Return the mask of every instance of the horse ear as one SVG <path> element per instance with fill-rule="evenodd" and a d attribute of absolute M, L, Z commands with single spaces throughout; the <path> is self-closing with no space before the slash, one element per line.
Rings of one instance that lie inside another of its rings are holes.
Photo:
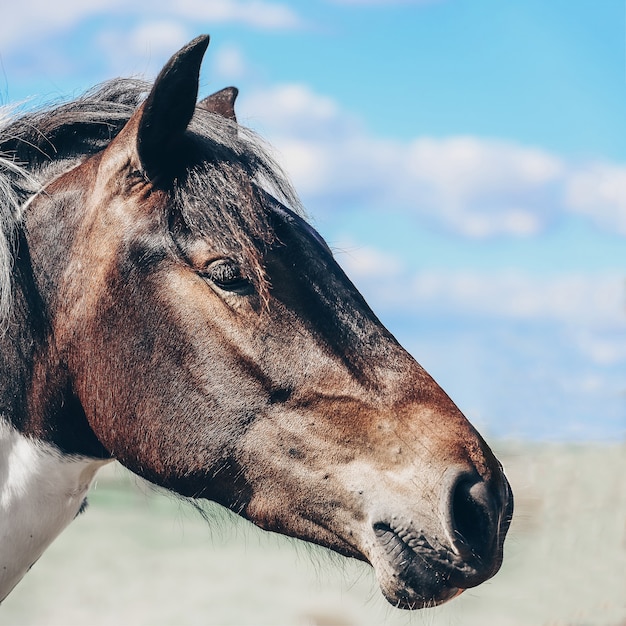
<path fill-rule="evenodd" d="M 207 111 L 231 120 L 236 121 L 236 116 L 234 106 L 239 92 L 236 87 L 227 87 L 205 98 L 198 103 L 199 107 Z"/>
<path fill-rule="evenodd" d="M 195 110 L 198 92 L 200 68 L 204 54 L 209 44 L 209 35 L 203 35 L 193 40 L 174 55 L 161 70 L 143 107 L 137 133 L 137 151 L 143 170 L 151 178 L 170 172 L 174 164 L 173 157 L 177 152 L 177 144 L 181 143 Z"/>

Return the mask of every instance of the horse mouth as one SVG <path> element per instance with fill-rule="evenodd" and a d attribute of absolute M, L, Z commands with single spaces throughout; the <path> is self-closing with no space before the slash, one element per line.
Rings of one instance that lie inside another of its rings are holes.
<path fill-rule="evenodd" d="M 478 574 L 472 566 L 466 563 L 452 551 L 434 539 L 419 533 L 402 529 L 385 522 L 377 522 L 373 526 L 378 554 L 374 566 L 377 571 L 382 593 L 389 602 L 398 608 L 411 610 L 432 607 L 442 604 L 457 596 L 467 588 L 475 586 L 490 576 Z"/>

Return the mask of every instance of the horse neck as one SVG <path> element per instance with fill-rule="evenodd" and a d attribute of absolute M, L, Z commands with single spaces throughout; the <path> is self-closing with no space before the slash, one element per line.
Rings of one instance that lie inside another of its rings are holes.
<path fill-rule="evenodd" d="M 62 220 L 55 214 L 48 223 L 38 225 L 39 237 L 35 238 L 25 232 L 32 229 L 30 223 L 20 231 L 17 255 L 14 262 L 13 291 L 11 316 L 6 325 L 7 331 L 0 334 L 0 353 L 3 357 L 0 366 L 0 412 L 19 432 L 55 446 L 65 454 L 101 458 L 110 457 L 90 428 L 81 405 L 73 393 L 67 365 L 56 344 L 54 303 L 65 298 L 58 295 L 56 276 L 64 271 L 67 260 L 60 261 L 58 227 L 54 230 L 55 219 Z M 28 204 L 23 213 L 26 224 L 34 207 Z M 44 205 L 38 212 L 44 212 L 50 205 Z"/>
<path fill-rule="evenodd" d="M 27 246 L 20 241 L 20 256 L 15 260 L 12 311 L 0 335 L 0 602 L 6 596 L 59 533 L 73 520 L 80 510 L 95 472 L 109 460 L 81 455 L 78 441 L 70 442 L 64 434 L 72 431 L 80 411 L 68 398 L 67 388 L 58 359 L 51 358 L 50 342 L 44 310 L 30 274 Z"/>

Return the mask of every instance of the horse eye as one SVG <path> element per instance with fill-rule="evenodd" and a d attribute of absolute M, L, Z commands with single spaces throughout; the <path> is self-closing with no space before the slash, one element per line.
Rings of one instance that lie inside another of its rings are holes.
<path fill-rule="evenodd" d="M 219 288 L 225 291 L 241 293 L 242 294 L 249 292 L 252 287 L 250 282 L 241 272 L 240 266 L 235 262 L 229 259 L 221 259 L 210 264 L 203 274 L 208 279 Z"/>

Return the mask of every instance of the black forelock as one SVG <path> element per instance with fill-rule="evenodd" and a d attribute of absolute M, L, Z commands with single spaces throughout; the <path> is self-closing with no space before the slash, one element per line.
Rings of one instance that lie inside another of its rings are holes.
<path fill-rule="evenodd" d="M 195 235 L 205 237 L 219 250 L 223 250 L 238 261 L 250 280 L 262 290 L 264 281 L 263 258 L 266 249 L 275 242 L 275 233 L 269 217 L 268 192 L 300 212 L 299 201 L 288 180 L 258 137 L 251 131 L 238 125 L 235 121 L 218 116 L 198 108 L 190 126 L 189 162 L 184 172 L 174 183 L 175 209 L 179 211 L 184 223 Z"/>
<path fill-rule="evenodd" d="M 236 256 L 252 279 L 262 281 L 262 258 L 265 247 L 273 242 L 263 190 L 300 212 L 300 203 L 288 180 L 257 135 L 233 121 L 209 112 L 199 106 L 188 130 L 188 148 L 180 156 L 182 174 L 171 184 L 174 207 L 192 232 L 209 238 Z M 20 206 L 53 178 L 77 163 L 103 150 L 119 133 L 149 92 L 150 84 L 140 80 L 118 79 L 103 84 L 69 102 L 16 115 L 0 126 L 0 192 L 5 191 L 0 201 L 0 270 L 0 281 L 8 279 L 12 230 L 19 220 Z"/>

